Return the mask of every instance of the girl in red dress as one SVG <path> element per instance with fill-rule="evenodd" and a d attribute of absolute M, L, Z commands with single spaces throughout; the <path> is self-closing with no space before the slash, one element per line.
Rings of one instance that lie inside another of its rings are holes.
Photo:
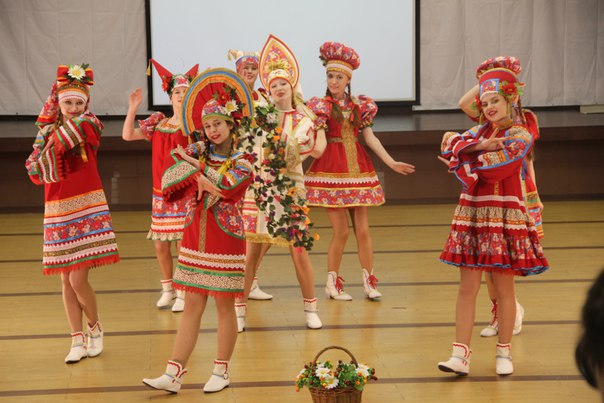
<path fill-rule="evenodd" d="M 305 180 L 309 205 L 325 207 L 333 230 L 333 234 L 328 251 L 328 273 L 325 291 L 328 296 L 336 300 L 352 300 L 351 296 L 344 291 L 343 284 L 344 280 L 339 274 L 343 253 L 349 234 L 348 212 L 351 217 L 356 238 L 364 288 L 366 297 L 373 300 L 382 296 L 377 289 L 377 279 L 373 273 L 373 260 L 372 241 L 369 229 L 367 206 L 380 206 L 385 202 L 383 191 L 370 158 L 365 149 L 358 141 L 359 134 L 362 134 L 367 145 L 385 164 L 398 173 L 406 175 L 414 172 L 414 166 L 396 161 L 390 156 L 372 130 L 373 120 L 377 112 L 377 106 L 371 98 L 365 96 L 353 97 L 351 93 L 350 84 L 352 72 L 360 66 L 360 56 L 351 48 L 343 44 L 334 42 L 325 42 L 320 49 L 320 57 L 323 61 L 327 71 L 327 89 L 325 98 L 316 97 L 309 100 L 307 105 L 317 115 L 316 126 L 317 133 L 326 135 L 327 145 L 322 156 L 314 161 L 306 173 Z"/>
<path fill-rule="evenodd" d="M 542 224 L 542 216 L 543 205 L 540 200 L 536 184 L 536 176 L 534 166 L 535 149 L 533 147 L 523 162 L 521 177 L 524 199 L 525 204 L 531 218 L 533 219 L 539 238 L 542 238 L 544 234 Z M 492 305 L 491 312 L 492 316 L 488 325 L 480 331 L 481 337 L 489 337 L 496 336 L 498 332 L 498 325 L 497 302 L 496 291 L 490 274 L 486 273 L 485 278 L 489 295 Z M 480 102 L 478 98 L 479 86 L 477 85 L 470 90 L 460 99 L 459 104 L 464 113 L 474 121 L 479 123 L 480 117 L 480 112 L 478 106 Z M 537 121 L 537 117 L 530 110 L 524 109 L 522 111 L 518 110 L 518 112 L 523 114 L 528 128 L 533 135 L 535 141 L 540 137 Z M 524 307 L 516 300 L 516 312 L 513 335 L 518 335 L 522 330 L 524 315 Z M 517 100 L 512 100 L 512 107 L 518 109 Z M 448 160 L 442 159 L 446 164 L 448 167 Z"/>
<path fill-rule="evenodd" d="M 65 358 L 65 363 L 75 363 L 86 357 L 97 357 L 103 350 L 103 330 L 99 318 L 95 293 L 88 280 L 89 269 L 118 262 L 119 256 L 111 219 L 97 166 L 97 156 L 103 125 L 88 109 L 89 101 L 89 88 L 93 83 L 93 73 L 87 64 L 77 65 L 59 65 L 57 73 L 57 79 L 36 123 L 40 129 L 33 146 L 34 150 L 27 160 L 26 165 L 30 179 L 36 184 L 44 184 L 45 194 L 43 265 L 45 274 L 61 274 L 63 301 L 71 331 L 72 343 L 69 354 Z M 82 323 L 84 313 L 87 319 L 87 331 L 84 335 Z"/>
<path fill-rule="evenodd" d="M 197 341 L 201 321 L 209 296 L 215 297 L 218 320 L 218 350 L 212 375 L 204 387 L 204 392 L 218 392 L 230 384 L 228 364 L 234 349 L 237 336 L 237 323 L 234 305 L 235 298 L 243 295 L 245 259 L 245 241 L 239 205 L 244 194 L 253 177 L 252 156 L 237 149 L 239 135 L 249 129 L 240 125 L 242 114 L 250 117 L 253 113 L 250 93 L 240 77 L 226 69 L 208 70 L 194 80 L 186 94 L 183 106 L 183 131 L 188 134 L 196 130 L 203 130 L 205 136 L 204 140 L 191 144 L 186 150 L 179 146 L 173 154 L 175 163 L 163 173 L 162 190 L 169 200 L 183 197 L 196 199 L 196 207 L 191 210 L 186 223 L 176 271 L 174 277 L 174 287 L 180 290 L 186 290 L 184 311 L 178 330 L 171 358 L 168 362 L 165 374 L 157 378 L 142 380 L 147 386 L 175 393 L 179 391 L 186 366 Z"/>
<path fill-rule="evenodd" d="M 151 228 L 146 238 L 154 241 L 155 250 L 162 277 L 161 283 L 162 291 L 161 296 L 155 305 L 160 309 L 168 309 L 173 300 L 172 312 L 182 312 L 184 308 L 184 295 L 182 291 L 174 292 L 172 285 L 173 267 L 173 261 L 171 251 L 171 242 L 175 242 L 178 251 L 182 237 L 185 219 L 188 208 L 185 199 L 170 201 L 164 199 L 161 189 L 161 179 L 166 167 L 166 163 L 170 156 L 170 151 L 174 149 L 179 145 L 184 146 L 188 145 L 188 138 L 182 132 L 180 128 L 181 124 L 180 118 L 184 93 L 197 74 L 198 64 L 184 74 L 173 74 L 154 60 L 151 60 L 162 80 L 162 88 L 168 93 L 173 110 L 173 117 L 167 118 L 162 112 L 155 112 L 149 118 L 139 121 L 139 128 L 134 128 L 134 121 L 137 110 L 142 101 L 142 89 L 137 89 L 130 94 L 128 112 L 123 127 L 122 136 L 125 141 L 143 140 L 150 141 L 152 145 L 152 170 L 153 182 Z"/>
<path fill-rule="evenodd" d="M 521 179 L 522 164 L 533 145 L 534 138 L 531 119 L 523 113 L 519 98 L 519 89 L 523 85 L 516 80 L 520 70 L 520 62 L 514 57 L 499 57 L 485 61 L 478 67 L 480 120 L 485 122 L 461 134 L 452 132 L 445 133 L 441 146 L 442 156 L 449 161 L 449 169 L 462 183 L 463 189 L 454 215 L 450 234 L 440 258 L 444 262 L 460 268 L 460 283 L 456 308 L 456 340 L 451 358 L 437 365 L 442 371 L 465 375 L 469 374 L 470 346 L 475 313 L 475 304 L 483 271 L 491 273 L 497 295 L 498 311 L 498 341 L 496 351 L 496 374 L 507 375 L 512 373 L 511 341 L 516 311 L 514 275 L 526 276 L 538 274 L 548 269 L 548 263 L 543 254 L 537 231 L 525 205 Z M 514 100 L 518 100 L 518 108 L 511 108 Z"/>

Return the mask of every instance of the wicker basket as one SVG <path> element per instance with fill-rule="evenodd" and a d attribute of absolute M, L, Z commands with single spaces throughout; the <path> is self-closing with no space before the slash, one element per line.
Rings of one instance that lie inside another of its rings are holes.
<path fill-rule="evenodd" d="M 313 403 L 360 403 L 362 398 L 362 390 L 358 390 L 353 387 L 348 387 L 344 388 L 325 389 L 319 388 L 309 388 Z M 338 349 L 347 353 L 351 358 L 353 363 L 358 366 L 358 362 L 352 353 L 348 350 L 339 346 L 330 346 L 321 350 L 315 357 L 312 364 L 316 364 L 317 360 L 325 351 L 333 349 Z"/>

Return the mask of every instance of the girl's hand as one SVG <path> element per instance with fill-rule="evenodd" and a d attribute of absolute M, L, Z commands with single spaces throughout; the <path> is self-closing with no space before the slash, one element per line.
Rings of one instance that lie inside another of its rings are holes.
<path fill-rule="evenodd" d="M 491 137 L 489 139 L 483 140 L 478 144 L 477 148 L 478 150 L 489 151 L 494 151 L 499 150 L 504 148 L 504 144 L 505 138 Z"/>
<path fill-rule="evenodd" d="M 439 156 L 436 157 L 447 166 L 448 169 L 449 166 L 449 162 L 450 164 L 449 160 L 446 159 L 439 155 Z"/>
<path fill-rule="evenodd" d="M 181 158 L 185 159 L 187 156 L 186 152 L 182 146 L 183 145 L 178 144 L 175 150 L 174 150 L 176 154 L 178 154 Z"/>
<path fill-rule="evenodd" d="M 131 92 L 129 96 L 129 107 L 134 109 L 136 111 L 142 102 L 142 90 L 141 88 L 137 88 L 137 89 Z"/>
<path fill-rule="evenodd" d="M 44 148 L 42 151 L 42 153 L 46 152 L 48 149 L 54 145 L 54 138 L 53 136 L 49 136 L 49 139 Z"/>
<path fill-rule="evenodd" d="M 200 166 L 199 160 L 188 155 L 187 154 L 185 149 L 179 144 L 178 144 L 176 149 L 174 149 L 174 152 L 180 156 L 184 161 L 186 161 L 194 166 L 199 170 Z"/>
<path fill-rule="evenodd" d="M 403 162 L 395 161 L 390 166 L 391 169 L 398 173 L 403 175 L 407 175 L 415 172 L 415 166 Z"/>
<path fill-rule="evenodd" d="M 215 196 L 222 198 L 224 196 L 219 189 L 211 182 L 210 182 L 208 178 L 203 175 L 199 175 L 197 180 L 198 186 L 198 195 L 197 200 L 201 200 L 203 196 L 203 192 L 205 191 Z"/>

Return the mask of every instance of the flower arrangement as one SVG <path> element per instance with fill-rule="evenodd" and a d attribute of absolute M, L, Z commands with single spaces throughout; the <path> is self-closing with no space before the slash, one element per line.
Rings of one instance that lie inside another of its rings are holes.
<path fill-rule="evenodd" d="M 247 137 L 241 146 L 253 155 L 254 145 L 258 138 L 265 135 L 262 145 L 263 155 L 254 155 L 255 159 L 261 158 L 261 169 L 266 175 L 255 175 L 253 186 L 257 206 L 268 218 L 267 227 L 269 234 L 274 237 L 282 237 L 293 242 L 293 247 L 311 249 L 315 240 L 319 238 L 318 234 L 310 235 L 309 230 L 313 225 L 308 216 L 308 209 L 304 193 L 297 190 L 295 182 L 287 174 L 287 163 L 285 158 L 287 143 L 281 138 L 282 130 L 278 125 L 278 112 L 273 104 L 256 107 L 255 122 L 250 129 Z M 278 214 L 276 204 L 281 207 L 282 213 Z"/>
<path fill-rule="evenodd" d="M 64 81 L 72 81 L 76 80 L 82 83 L 87 84 L 92 81 L 92 77 L 88 74 L 86 70 L 89 66 L 89 64 L 84 63 L 80 64 L 68 65 L 67 69 L 61 77 L 58 77 L 58 79 L 62 79 Z"/>
<path fill-rule="evenodd" d="M 296 391 L 300 391 L 303 387 L 325 389 L 344 388 L 351 387 L 359 390 L 363 390 L 366 383 L 370 380 L 377 380 L 375 373 L 375 369 L 363 364 L 355 364 L 354 362 L 346 363 L 341 360 L 335 365 L 329 361 L 321 362 L 312 362 L 304 366 L 296 378 Z"/>

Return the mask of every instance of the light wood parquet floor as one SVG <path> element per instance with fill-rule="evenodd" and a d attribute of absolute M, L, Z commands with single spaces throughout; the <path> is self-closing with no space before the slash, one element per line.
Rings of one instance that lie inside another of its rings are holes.
<path fill-rule="evenodd" d="M 552 268 L 540 276 L 517 279 L 517 295 L 526 310 L 523 332 L 512 340 L 515 374 L 505 378 L 495 376 L 495 338 L 479 338 L 479 331 L 489 319 L 490 307 L 485 286 L 479 296 L 470 376 L 460 380 L 437 370 L 436 362 L 447 359 L 454 336 L 454 313 L 458 271 L 439 262 L 438 257 L 447 235 L 454 205 L 423 205 L 387 206 L 370 210 L 376 269 L 383 298 L 379 303 L 364 300 L 354 238 L 349 239 L 341 272 L 353 302 L 329 301 L 323 295 L 330 230 L 323 210 L 310 212 L 321 237 L 311 255 L 315 270 L 320 312 L 325 327 L 317 332 L 305 329 L 302 303 L 291 260 L 285 249 L 272 248 L 259 274 L 261 287 L 274 295 L 273 301 L 250 301 L 247 332 L 240 334 L 231 364 L 232 386 L 218 394 L 204 395 L 200 389 L 211 373 L 216 347 L 216 317 L 213 303 L 206 309 L 197 346 L 191 358 L 183 390 L 176 396 L 143 387 L 141 378 L 160 376 L 169 357 L 180 315 L 154 308 L 159 294 L 159 273 L 151 242 L 145 239 L 149 223 L 149 212 L 116 212 L 112 213 L 122 260 L 118 265 L 93 270 L 91 276 L 106 334 L 103 355 L 70 366 L 63 363 L 70 341 L 60 293 L 60 277 L 41 275 L 41 214 L 0 214 L 0 402 L 59 402 L 66 401 L 111 402 L 165 401 L 176 402 L 311 402 L 308 391 L 295 392 L 293 381 L 305 362 L 309 362 L 321 348 L 334 344 L 348 347 L 360 361 L 376 367 L 379 380 L 366 386 L 362 402 L 598 402 L 600 398 L 580 377 L 573 360 L 574 348 L 580 329 L 579 318 L 586 291 L 604 264 L 604 202 L 598 201 L 547 203 L 544 215 L 546 233 L 543 243 Z M 347 358 L 335 352 L 325 358 Z"/>

